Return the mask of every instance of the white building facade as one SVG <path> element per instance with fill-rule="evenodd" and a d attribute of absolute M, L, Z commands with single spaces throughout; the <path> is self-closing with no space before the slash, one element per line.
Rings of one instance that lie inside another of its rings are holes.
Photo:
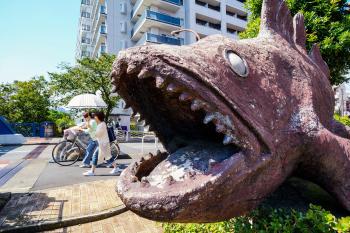
<path fill-rule="evenodd" d="M 194 34 L 188 33 L 182 33 L 178 38 L 171 35 L 171 31 L 177 30 L 183 28 L 195 30 L 202 37 L 214 34 L 223 34 L 234 39 L 238 39 L 238 32 L 243 31 L 247 23 L 247 13 L 244 7 L 244 0 L 82 0 L 81 4 L 78 36 L 76 54 L 76 58 L 89 57 L 97 57 L 104 52 L 116 54 L 121 50 L 134 46 L 141 45 L 147 43 L 163 43 L 175 45 L 191 44 L 196 40 Z"/>

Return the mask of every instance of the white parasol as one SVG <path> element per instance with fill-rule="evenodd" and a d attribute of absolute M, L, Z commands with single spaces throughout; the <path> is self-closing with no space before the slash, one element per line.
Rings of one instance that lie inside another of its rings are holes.
<path fill-rule="evenodd" d="M 92 94 L 83 94 L 76 96 L 68 103 L 67 107 L 72 108 L 82 109 L 93 108 L 107 108 L 107 105 L 102 98 L 96 95 Z"/>

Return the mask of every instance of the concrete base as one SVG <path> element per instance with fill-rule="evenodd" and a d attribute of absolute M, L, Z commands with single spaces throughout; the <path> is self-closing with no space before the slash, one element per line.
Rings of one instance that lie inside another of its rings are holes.
<path fill-rule="evenodd" d="M 25 143 L 26 139 L 25 138 L 22 134 L 6 134 L 4 135 L 0 135 L 0 145 L 6 145 L 21 144 Z"/>

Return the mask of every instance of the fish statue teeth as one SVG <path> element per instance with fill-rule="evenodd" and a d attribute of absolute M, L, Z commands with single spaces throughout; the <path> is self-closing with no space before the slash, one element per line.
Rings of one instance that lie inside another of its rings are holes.
<path fill-rule="evenodd" d="M 300 177 L 314 182 L 328 191 L 346 210 L 350 211 L 350 132 L 342 125 L 333 119 L 334 103 L 334 94 L 329 80 L 330 72 L 316 44 L 308 52 L 306 48 L 306 35 L 303 15 L 299 12 L 293 18 L 284 0 L 263 0 L 260 30 L 256 38 L 237 40 L 221 35 L 208 36 L 193 44 L 181 46 L 150 44 L 126 49 L 116 58 L 110 80 L 118 86 L 115 90 L 133 108 L 144 114 L 166 151 L 137 165 L 131 165 L 121 173 L 116 189 L 119 196 L 128 209 L 148 219 L 169 222 L 217 222 L 246 214 L 257 206 L 297 170 Z M 217 113 L 214 121 L 212 115 L 204 116 L 208 112 Z M 156 185 L 166 183 L 166 178 L 171 185 Z M 212 158 L 216 163 L 209 163 Z M 150 204 L 155 208 L 147 208 Z"/>

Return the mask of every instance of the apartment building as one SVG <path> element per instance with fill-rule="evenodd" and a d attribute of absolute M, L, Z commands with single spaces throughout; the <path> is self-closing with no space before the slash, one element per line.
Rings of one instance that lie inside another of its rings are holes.
<path fill-rule="evenodd" d="M 184 0 L 185 16 L 185 28 L 189 28 L 197 32 L 200 36 L 202 38 L 209 35 L 216 34 L 221 34 L 225 35 L 234 39 L 238 39 L 238 33 L 242 31 L 246 28 L 248 14 L 244 7 L 244 0 Z M 192 43 L 196 41 L 194 34 L 186 34 L 185 39 L 185 43 L 188 44 Z"/>
<path fill-rule="evenodd" d="M 190 44 L 196 41 L 196 37 L 193 33 L 185 32 L 176 37 L 171 35 L 171 32 L 182 28 L 191 29 L 198 33 L 201 38 L 213 34 L 222 34 L 237 39 L 238 32 L 243 31 L 247 23 L 247 13 L 243 6 L 244 0 L 81 0 L 80 17 L 76 53 L 76 58 L 91 57 L 97 57 L 104 53 L 109 53 L 116 54 L 120 51 L 129 47 L 141 45 L 147 43 L 162 43 L 174 45 L 179 45 Z M 131 109 L 124 110 L 125 103 L 122 99 L 113 110 L 112 113 L 116 119 L 120 119 L 121 123 L 128 131 L 130 128 L 130 121 Z"/>
<path fill-rule="evenodd" d="M 202 38 L 212 34 L 222 34 L 237 39 L 238 32 L 243 31 L 247 23 L 247 13 L 243 5 L 244 0 L 82 0 L 81 3 L 79 27 L 76 54 L 76 58 L 87 57 L 97 57 L 102 53 L 111 53 L 116 54 L 121 50 L 134 46 L 141 45 L 147 43 L 163 43 L 175 45 L 191 44 L 196 40 L 195 35 L 190 33 L 182 33 L 177 37 L 170 35 L 171 31 L 177 30 L 183 28 L 191 29 L 197 32 Z"/>
<path fill-rule="evenodd" d="M 82 0 L 81 2 L 79 26 L 76 53 L 76 58 L 87 57 L 97 57 L 102 53 L 110 53 L 117 54 L 117 52 L 128 47 L 132 46 L 132 44 L 126 42 L 131 40 L 127 30 L 129 27 L 130 29 L 131 22 L 128 16 L 130 9 L 130 5 L 129 1 L 111 0 Z"/>

